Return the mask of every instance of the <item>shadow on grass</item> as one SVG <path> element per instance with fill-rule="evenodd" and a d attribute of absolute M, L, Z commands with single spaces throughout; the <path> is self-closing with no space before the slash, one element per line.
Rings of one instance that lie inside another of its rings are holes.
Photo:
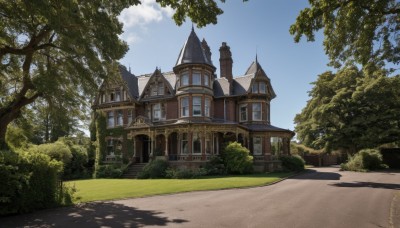
<path fill-rule="evenodd" d="M 329 185 L 339 187 L 358 188 L 366 187 L 369 188 L 379 188 L 383 189 L 400 190 L 400 184 L 385 183 L 367 182 L 342 182 L 338 183 L 331 184 Z"/>
<path fill-rule="evenodd" d="M 342 175 L 334 172 L 320 172 L 316 170 L 308 170 L 304 173 L 299 175 L 294 176 L 288 179 L 311 180 L 340 180 L 340 179 Z"/>
<path fill-rule="evenodd" d="M 162 216 L 162 212 L 146 210 L 140 210 L 136 208 L 110 202 L 97 202 L 93 203 L 89 203 L 74 207 L 52 209 L 35 212 L 30 214 L 18 215 L 0 218 L 1 227 L 132 227 L 155 226 L 167 226 L 179 223 L 184 223 L 189 221 L 182 219 L 175 219 L 171 220 Z"/>

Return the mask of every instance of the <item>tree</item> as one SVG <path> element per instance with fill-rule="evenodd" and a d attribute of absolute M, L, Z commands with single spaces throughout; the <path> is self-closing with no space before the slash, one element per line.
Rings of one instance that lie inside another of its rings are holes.
<path fill-rule="evenodd" d="M 306 36 L 308 41 L 314 41 L 316 31 L 323 29 L 325 39 L 323 43 L 327 54 L 333 66 L 338 67 L 343 63 L 356 62 L 365 66 L 369 63 L 373 62 L 382 64 L 387 63 L 400 64 L 400 38 L 399 34 L 400 26 L 400 2 L 395 0 L 364 0 L 360 1 L 356 0 L 309 0 L 310 6 L 301 11 L 297 18 L 295 23 L 290 27 L 290 32 L 294 37 L 295 42 L 299 42 L 302 36 Z"/>
<path fill-rule="evenodd" d="M 364 148 L 372 148 L 382 144 L 400 141 L 400 94 L 397 87 L 400 83 L 400 75 L 392 77 L 386 77 L 387 71 L 381 69 L 372 72 L 368 71 L 360 71 L 354 66 L 347 66 L 336 73 L 326 72 L 320 75 L 314 85 L 313 89 L 309 93 L 310 99 L 307 103 L 306 107 L 295 118 L 297 138 L 306 145 L 315 149 L 320 149 L 324 148 L 328 150 L 337 149 L 344 149 L 352 153 Z"/>
<path fill-rule="evenodd" d="M 117 63 L 115 61 L 123 57 L 128 48 L 126 43 L 119 39 L 118 35 L 122 33 L 122 25 L 117 18 L 122 10 L 130 6 L 140 4 L 141 0 L 104 0 L 82 1 L 58 1 L 44 0 L 16 1 L 0 0 L 0 149 L 6 147 L 5 136 L 8 124 L 17 118 L 26 106 L 32 103 L 39 98 L 43 98 L 48 102 L 53 101 L 66 107 L 70 107 L 79 104 L 85 105 L 88 97 L 96 90 L 101 80 L 112 77 L 118 73 Z M 177 24 L 182 24 L 187 15 L 200 27 L 210 23 L 217 23 L 217 16 L 223 12 L 213 0 L 201 0 L 197 1 L 185 0 L 156 0 L 164 7 L 169 6 L 176 10 L 173 17 Z"/>

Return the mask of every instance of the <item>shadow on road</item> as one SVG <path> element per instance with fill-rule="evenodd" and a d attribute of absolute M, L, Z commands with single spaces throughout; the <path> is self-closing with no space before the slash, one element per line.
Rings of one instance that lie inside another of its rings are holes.
<path fill-rule="evenodd" d="M 307 170 L 306 173 L 289 178 L 290 179 L 294 179 L 317 180 L 340 180 L 341 175 L 337 173 L 333 172 L 321 172 L 314 170 Z"/>
<path fill-rule="evenodd" d="M 358 188 L 363 187 L 374 188 L 391 189 L 396 190 L 400 190 L 400 184 L 383 183 L 367 182 L 342 182 L 338 183 L 334 183 L 329 185 L 339 187 Z"/>
<path fill-rule="evenodd" d="M 77 227 L 132 227 L 155 226 L 167 226 L 172 224 L 170 223 L 184 223 L 189 221 L 181 219 L 170 220 L 166 217 L 162 217 L 162 212 L 141 210 L 123 205 L 110 202 L 97 202 L 95 203 L 87 203 L 80 207 L 58 208 L 59 209 L 41 211 L 29 214 L 12 216 L 8 217 L 0 218 L 0 223 L 2 227 L 63 227 L 67 224 L 73 224 Z"/>

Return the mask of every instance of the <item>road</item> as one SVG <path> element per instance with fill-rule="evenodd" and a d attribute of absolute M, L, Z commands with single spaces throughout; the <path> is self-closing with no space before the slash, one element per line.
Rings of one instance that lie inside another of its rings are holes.
<path fill-rule="evenodd" d="M 30 214 L 1 218 L 0 227 L 157 227 L 161 226 L 176 227 L 292 227 L 300 228 L 324 227 L 349 227 L 353 228 L 364 227 L 400 227 L 400 172 L 373 172 L 369 173 L 339 172 L 338 168 L 315 168 L 303 174 L 285 180 L 274 185 L 252 188 L 196 192 L 105 202 L 96 202 L 74 207 L 46 210 Z"/>

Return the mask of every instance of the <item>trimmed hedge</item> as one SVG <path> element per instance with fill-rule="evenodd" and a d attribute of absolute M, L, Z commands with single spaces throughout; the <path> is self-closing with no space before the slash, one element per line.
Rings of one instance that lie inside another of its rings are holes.
<path fill-rule="evenodd" d="M 282 161 L 282 166 L 286 169 L 292 171 L 301 171 L 305 169 L 305 162 L 301 156 L 295 155 L 289 156 L 285 155 L 280 157 L 281 163 Z"/>
<path fill-rule="evenodd" d="M 2 183 L 0 186 L 0 215 L 30 212 L 35 210 L 53 207 L 65 204 L 72 204 L 72 197 L 73 191 L 63 186 L 60 177 L 63 167 L 62 163 L 51 159 L 50 157 L 42 153 L 28 153 L 26 152 L 16 153 L 8 151 L 0 151 L 0 174 Z"/>

